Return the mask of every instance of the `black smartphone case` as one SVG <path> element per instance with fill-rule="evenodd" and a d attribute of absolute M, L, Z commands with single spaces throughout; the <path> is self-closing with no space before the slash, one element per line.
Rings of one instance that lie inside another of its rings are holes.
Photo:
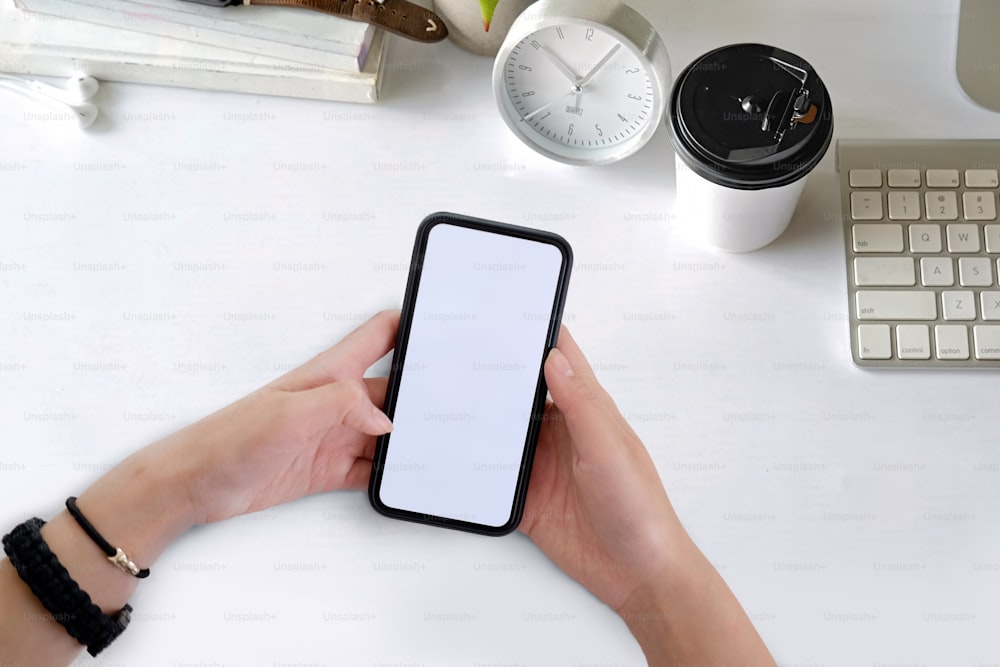
<path fill-rule="evenodd" d="M 448 224 L 547 243 L 556 246 L 561 252 L 563 259 L 551 318 L 546 336 L 544 361 L 550 349 L 556 345 L 573 261 L 572 248 L 563 237 L 550 232 L 446 212 L 437 212 L 426 217 L 418 227 L 402 309 L 383 411 L 392 419 L 394 415 L 400 379 L 407 346 L 427 242 L 431 229 L 438 224 Z M 543 416 L 547 391 L 543 370 L 540 365 L 535 395 L 510 517 L 507 523 L 496 527 L 388 507 L 380 499 L 379 493 L 386 453 L 392 433 L 380 436 L 377 442 L 368 492 L 370 502 L 376 511 L 388 517 L 492 536 L 503 536 L 516 530 L 522 518 L 535 449 Z"/>

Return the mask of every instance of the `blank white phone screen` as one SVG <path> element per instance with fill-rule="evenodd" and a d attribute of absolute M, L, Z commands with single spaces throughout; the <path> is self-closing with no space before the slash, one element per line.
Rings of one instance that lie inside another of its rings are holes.
<path fill-rule="evenodd" d="M 539 376 L 546 350 L 546 337 L 555 302 L 563 255 L 555 245 L 440 223 L 430 229 L 393 416 L 394 429 L 389 438 L 380 487 L 380 501 L 391 508 L 497 527 L 509 522 Z"/>

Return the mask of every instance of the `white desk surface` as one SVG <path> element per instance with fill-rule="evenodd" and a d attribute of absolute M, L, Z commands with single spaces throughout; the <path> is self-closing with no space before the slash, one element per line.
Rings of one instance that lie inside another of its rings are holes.
<path fill-rule="evenodd" d="M 810 179 L 791 229 L 772 246 L 748 255 L 724 255 L 694 245 L 671 223 L 673 165 L 665 131 L 633 158 L 606 168 L 572 168 L 538 158 L 511 137 L 494 109 L 489 80 L 491 62 L 445 44 L 427 47 L 396 41 L 381 104 L 362 106 L 110 84 L 101 89 L 102 123 L 90 134 L 24 118 L 36 108 L 12 95 L 0 99 L 0 458 L 0 526 L 57 512 L 62 502 L 131 450 L 232 401 L 331 344 L 378 309 L 400 305 L 415 225 L 429 211 L 448 210 L 551 229 L 570 239 L 577 258 L 565 317 L 605 383 L 644 440 L 688 529 L 733 587 L 782 666 L 974 666 L 1000 664 L 1000 438 L 996 373 L 864 372 L 849 361 L 844 260 L 832 150 Z M 361 492 L 321 496 L 192 532 L 166 551 L 134 598 L 135 621 L 123 638 L 96 661 L 84 655 L 79 664 L 160 666 L 405 665 L 639 665 L 644 657 L 619 618 L 549 563 L 523 535 L 491 540 L 377 517 Z M 958 0 L 844 0 L 834 3 L 634 0 L 664 35 L 675 71 L 702 53 L 725 43 L 760 40 L 799 53 L 819 69 L 834 100 L 837 137 L 904 138 L 997 137 L 1000 118 L 965 99 L 953 72 Z"/>

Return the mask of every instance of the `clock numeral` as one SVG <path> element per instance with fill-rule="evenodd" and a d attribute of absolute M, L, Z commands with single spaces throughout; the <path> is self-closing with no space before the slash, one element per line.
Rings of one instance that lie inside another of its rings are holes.
<path fill-rule="evenodd" d="M 631 69 L 626 69 L 626 73 L 629 74 L 635 74 L 640 72 L 640 68 L 629 68 Z"/>
<path fill-rule="evenodd" d="M 642 101 L 641 100 L 642 98 L 631 93 L 630 92 L 627 96 L 629 99 Z"/>
<path fill-rule="evenodd" d="M 605 135 L 604 134 L 599 125 L 600 124 L 595 124 L 595 128 L 597 132 L 599 137 L 603 137 Z"/>
<path fill-rule="evenodd" d="M 561 27 L 557 27 L 556 31 L 559 38 L 561 40 L 565 39 L 565 36 Z"/>
<path fill-rule="evenodd" d="M 540 49 L 541 45 L 536 41 L 538 40 L 532 40 L 530 43 L 531 46 L 536 49 Z"/>
<path fill-rule="evenodd" d="M 552 114 L 550 113 L 552 112 L 546 112 L 545 115 L 541 116 L 539 119 L 539 120 L 543 120 Z"/>
<path fill-rule="evenodd" d="M 594 33 L 594 29 L 589 27 L 586 30 L 585 37 L 586 41 L 592 41 L 593 39 Z"/>
<path fill-rule="evenodd" d="M 525 71 L 532 71 L 533 68 L 529 66 L 523 65 L 518 65 L 519 69 Z"/>
<path fill-rule="evenodd" d="M 568 135 L 572 136 L 574 132 L 574 124 L 572 123 L 570 123 L 568 129 Z"/>
<path fill-rule="evenodd" d="M 533 91 L 525 91 L 521 93 L 521 97 L 528 97 L 533 96 L 535 95 L 535 91 L 531 90 Z"/>
<path fill-rule="evenodd" d="M 617 115 L 619 119 L 623 122 L 627 123 L 629 121 L 628 120 L 625 116 L 620 113 L 617 114 Z"/>

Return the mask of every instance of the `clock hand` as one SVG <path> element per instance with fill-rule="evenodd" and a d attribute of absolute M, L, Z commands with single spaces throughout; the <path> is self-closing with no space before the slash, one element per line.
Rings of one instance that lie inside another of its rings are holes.
<path fill-rule="evenodd" d="M 541 50 L 549 59 L 570 81 L 575 83 L 579 77 L 546 46 L 542 45 Z"/>
<path fill-rule="evenodd" d="M 598 72 L 602 68 L 607 64 L 609 60 L 613 57 L 622 45 L 619 43 L 614 46 L 589 72 L 575 82 L 578 87 L 582 88 L 588 84 Z"/>
<path fill-rule="evenodd" d="M 562 101 L 564 98 L 573 93 L 573 91 L 570 91 L 559 96 L 559 97 L 526 115 L 521 118 L 521 121 L 527 121 L 539 113 L 552 106 Z"/>

